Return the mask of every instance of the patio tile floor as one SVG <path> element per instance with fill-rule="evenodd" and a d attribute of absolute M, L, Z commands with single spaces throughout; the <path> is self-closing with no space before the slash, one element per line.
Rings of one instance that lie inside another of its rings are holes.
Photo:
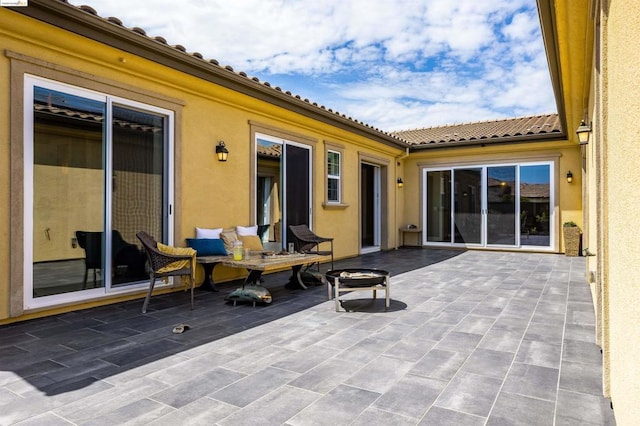
<path fill-rule="evenodd" d="M 615 425 L 614 414 L 601 389 L 601 355 L 595 343 L 593 307 L 588 285 L 584 282 L 585 258 L 546 254 L 440 250 L 405 248 L 336 261 L 336 268 L 374 266 L 391 271 L 391 309 L 384 311 L 384 298 L 373 301 L 366 292 L 346 294 L 343 305 L 351 311 L 337 313 L 321 285 L 302 290 L 285 287 L 287 272 L 265 275 L 265 284 L 273 294 L 273 304 L 260 306 L 226 304 L 223 297 L 238 286 L 238 282 L 218 284 L 219 293 L 197 292 L 195 310 L 190 311 L 188 292 L 153 297 L 147 314 L 140 314 L 142 299 L 18 323 L 0 326 L 0 425 L 111 425 L 118 424 L 191 425 L 349 425 L 563 425 L 578 424 Z M 184 322 L 192 327 L 182 334 L 172 334 L 173 327 Z"/>

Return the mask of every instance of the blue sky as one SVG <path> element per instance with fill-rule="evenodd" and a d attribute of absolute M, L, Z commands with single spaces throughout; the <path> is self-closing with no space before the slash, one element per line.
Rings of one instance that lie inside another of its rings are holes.
<path fill-rule="evenodd" d="M 190 52 L 200 52 L 207 59 L 213 59 L 297 95 L 385 131 L 392 131 L 556 112 L 536 8 L 535 0 L 169 0 L 146 0 L 142 2 L 127 0 L 70 0 L 73 5 L 88 4 L 104 17 L 115 16 L 122 20 L 126 27 L 142 27 L 149 36 L 162 36 L 172 45 L 181 44 Z"/>

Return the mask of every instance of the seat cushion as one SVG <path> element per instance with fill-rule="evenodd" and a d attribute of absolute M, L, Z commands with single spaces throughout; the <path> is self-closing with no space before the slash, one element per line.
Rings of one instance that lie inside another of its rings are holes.
<path fill-rule="evenodd" d="M 187 238 L 186 240 L 188 246 L 196 250 L 198 256 L 207 256 L 222 255 L 226 255 L 227 253 L 225 249 L 224 242 L 219 238 Z"/>
<path fill-rule="evenodd" d="M 164 253 L 174 255 L 179 255 L 192 256 L 192 259 L 178 260 L 171 263 L 155 272 L 163 273 L 175 271 L 182 269 L 190 268 L 193 274 L 195 259 L 196 252 L 194 249 L 187 247 L 177 247 L 165 245 L 161 243 L 157 243 L 158 250 Z"/>

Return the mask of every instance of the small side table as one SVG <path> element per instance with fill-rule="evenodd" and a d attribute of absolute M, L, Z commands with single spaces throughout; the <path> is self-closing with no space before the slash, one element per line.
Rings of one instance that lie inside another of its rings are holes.
<path fill-rule="evenodd" d="M 412 228 L 404 227 L 399 229 L 401 237 L 401 246 L 405 246 L 404 241 L 405 243 L 405 233 L 409 233 L 416 234 L 417 241 L 415 242 L 418 243 L 412 247 L 422 247 L 422 228 Z"/>

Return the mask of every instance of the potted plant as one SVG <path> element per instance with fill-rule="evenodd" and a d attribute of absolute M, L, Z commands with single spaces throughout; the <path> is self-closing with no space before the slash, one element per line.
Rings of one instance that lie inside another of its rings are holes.
<path fill-rule="evenodd" d="M 565 256 L 578 256 L 579 254 L 581 231 L 579 227 L 578 227 L 576 223 L 572 221 L 568 221 L 563 224 L 563 232 L 565 248 Z"/>

